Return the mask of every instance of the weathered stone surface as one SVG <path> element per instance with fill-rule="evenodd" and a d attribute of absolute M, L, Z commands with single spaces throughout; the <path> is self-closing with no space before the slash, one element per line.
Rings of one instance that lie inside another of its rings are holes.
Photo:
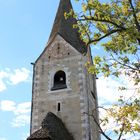
<path fill-rule="evenodd" d="M 89 75 L 85 66 L 85 62 L 92 61 L 90 54 L 84 46 L 83 42 L 80 39 L 77 30 L 72 28 L 72 24 L 76 22 L 74 19 L 64 20 L 64 12 L 72 8 L 70 0 L 60 0 L 60 4 L 58 10 L 51 34 L 49 40 L 49 42 L 42 53 L 35 62 L 34 67 L 33 95 L 32 102 L 31 130 L 31 137 L 28 138 L 35 138 L 31 140 L 35 140 L 48 139 L 54 138 L 53 135 L 52 130 L 59 131 L 58 123 L 58 119 L 53 118 L 57 118 L 51 116 L 52 119 L 47 118 L 47 121 L 41 125 L 42 121 L 45 117 L 48 112 L 52 112 L 54 114 L 62 120 L 66 127 L 63 127 L 62 122 L 61 127 L 64 137 L 67 132 L 66 128 L 73 136 L 75 140 L 90 140 L 88 139 L 97 140 L 101 140 L 98 132 L 98 128 L 95 123 L 93 119 L 86 114 L 93 112 L 95 109 L 94 114 L 98 121 L 97 101 L 95 77 L 93 75 Z M 65 88 L 54 90 L 51 89 L 54 87 L 54 75 L 59 71 L 63 71 L 66 76 L 66 84 Z M 61 109 L 58 111 L 58 103 Z M 38 139 L 37 139 L 33 136 L 38 136 Z M 82 55 L 87 52 L 86 56 Z M 41 137 L 42 134 L 45 137 Z M 68 138 L 63 140 L 69 140 Z M 91 94 L 93 92 L 94 96 Z M 56 123 L 51 123 L 52 121 Z M 57 127 L 58 129 L 53 129 Z"/>

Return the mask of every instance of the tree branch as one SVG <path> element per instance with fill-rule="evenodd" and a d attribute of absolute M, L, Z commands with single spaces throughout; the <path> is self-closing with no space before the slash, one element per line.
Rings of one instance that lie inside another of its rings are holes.
<path fill-rule="evenodd" d="M 135 9 L 132 3 L 132 0 L 129 0 L 129 2 L 133 12 L 133 16 L 135 20 L 135 23 L 139 32 L 140 32 L 140 26 L 138 21 L 137 18 L 135 11 Z"/>
<path fill-rule="evenodd" d="M 90 43 L 90 36 L 86 30 L 85 27 L 81 21 L 80 23 L 82 27 L 85 31 L 89 41 Z"/>
<path fill-rule="evenodd" d="M 94 39 L 88 42 L 88 45 L 92 43 L 97 42 L 107 37 L 108 36 L 109 36 L 117 32 L 121 32 L 123 30 L 121 29 L 115 29 L 117 30 L 113 30 L 109 32 L 103 36 L 97 39 Z"/>
<path fill-rule="evenodd" d="M 137 68 L 135 68 L 131 66 L 121 62 L 114 58 L 115 57 L 111 54 L 113 60 L 117 62 L 117 63 L 126 67 L 130 69 L 135 71 L 139 71 L 139 69 Z"/>
<path fill-rule="evenodd" d="M 114 22 L 109 20 L 96 18 L 91 16 L 90 18 L 85 16 L 86 15 L 80 16 L 85 18 L 78 19 L 81 21 L 92 21 L 103 22 L 111 24 L 117 27 L 118 28 L 122 28 L 120 29 L 126 30 L 126 28 L 122 26 L 117 24 L 117 23 Z"/>
<path fill-rule="evenodd" d="M 85 112 L 85 114 L 89 115 L 89 116 L 93 117 L 94 121 L 98 127 L 101 132 L 102 135 L 108 140 L 113 140 L 109 138 L 111 137 L 108 137 L 102 129 L 95 117 L 94 115 L 91 115 Z"/>
<path fill-rule="evenodd" d="M 124 124 L 122 124 L 122 126 L 120 134 L 117 140 L 120 140 L 122 136 L 124 129 Z"/>
<path fill-rule="evenodd" d="M 140 25 L 137 18 L 134 6 L 133 5 L 132 0 L 129 0 L 129 2 L 133 12 L 134 22 L 135 20 L 136 27 L 138 31 L 139 33 L 140 31 Z M 140 45 L 140 39 L 138 37 L 137 39 Z"/>

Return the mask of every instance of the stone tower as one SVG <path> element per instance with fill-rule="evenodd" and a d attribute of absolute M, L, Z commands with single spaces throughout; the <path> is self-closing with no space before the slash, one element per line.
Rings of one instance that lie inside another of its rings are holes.
<path fill-rule="evenodd" d="M 85 63 L 88 61 L 91 61 L 90 49 L 87 49 L 85 45 L 81 40 L 77 29 L 75 29 L 72 27 L 76 20 L 72 18 L 65 20 L 64 13 L 69 11 L 72 7 L 70 0 L 60 0 L 59 6 L 53 26 L 48 42 L 44 50 L 35 62 L 33 70 L 33 88 L 32 99 L 31 122 L 31 135 L 28 140 L 44 139 L 45 140 L 51 139 L 52 140 L 58 140 L 56 129 L 61 123 L 56 123 L 58 119 L 62 121 L 65 126 L 66 130 L 65 132 L 70 134 L 76 140 L 100 140 L 98 129 L 93 119 L 89 114 L 93 113 L 98 122 L 97 102 L 96 85 L 94 76 L 89 74 L 88 73 L 85 67 Z M 52 117 L 51 122 L 54 120 L 54 123 L 49 123 L 50 122 L 46 119 Z M 45 123 L 45 129 L 42 123 L 43 119 L 47 120 Z M 59 138 L 62 140 L 68 140 L 68 138 Z M 48 118 L 47 114 L 51 114 Z M 64 136 L 64 132 L 62 135 Z"/>

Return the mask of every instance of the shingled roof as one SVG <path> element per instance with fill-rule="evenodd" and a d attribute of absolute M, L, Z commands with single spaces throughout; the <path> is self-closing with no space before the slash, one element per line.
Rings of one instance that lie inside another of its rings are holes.
<path fill-rule="evenodd" d="M 84 54 L 88 51 L 87 50 L 85 43 L 80 39 L 80 34 L 78 33 L 78 29 L 74 29 L 73 26 L 73 24 L 77 23 L 76 19 L 72 18 L 72 17 L 67 19 L 67 20 L 65 19 L 64 14 L 65 12 L 69 12 L 72 8 L 73 10 L 70 0 L 60 0 L 60 2 L 57 13 L 55 19 L 51 33 L 49 39 L 50 40 L 57 34 L 59 34 L 69 43 L 77 50 L 81 53 Z"/>
<path fill-rule="evenodd" d="M 63 123 L 60 118 L 59 118 L 55 115 L 53 113 L 49 112 L 45 118 L 42 123 L 42 128 L 38 130 L 32 134 L 31 135 L 31 136 L 26 139 L 28 140 L 74 140 L 70 133 L 68 131 Z"/>

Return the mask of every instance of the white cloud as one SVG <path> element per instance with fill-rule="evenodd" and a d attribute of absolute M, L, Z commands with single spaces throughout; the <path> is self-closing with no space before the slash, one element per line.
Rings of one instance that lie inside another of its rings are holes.
<path fill-rule="evenodd" d="M 4 78 L 8 77 L 8 73 L 3 71 L 0 71 L 0 92 L 6 89 L 6 85 L 3 80 L 4 80 Z"/>
<path fill-rule="evenodd" d="M 119 82 L 114 80 L 110 78 L 108 78 L 100 77 L 97 81 L 97 91 L 99 100 L 99 104 L 101 105 L 105 105 L 105 104 L 107 105 L 111 103 L 116 102 L 116 101 L 119 96 L 120 95 L 118 91 L 118 86 L 119 88 L 120 84 Z"/>
<path fill-rule="evenodd" d="M 5 83 L 1 80 L 0 81 L 0 92 L 3 91 L 7 88 Z"/>
<path fill-rule="evenodd" d="M 8 73 L 4 71 L 0 71 L 0 78 L 2 79 L 6 77 L 8 77 Z"/>
<path fill-rule="evenodd" d="M 113 103 L 117 102 L 117 101 L 120 96 L 124 96 L 126 100 L 127 99 L 129 99 L 135 92 L 135 96 L 137 96 L 135 91 L 136 87 L 134 87 L 133 82 L 125 76 L 121 76 L 119 80 L 114 79 L 112 78 L 108 78 L 100 77 L 97 81 L 97 91 L 99 100 L 99 104 L 102 105 L 109 105 Z M 126 87 L 131 90 L 126 90 L 122 91 L 118 90 L 119 87 L 123 87 L 121 86 L 126 86 Z"/>
<path fill-rule="evenodd" d="M 128 134 L 122 137 L 122 139 L 127 140 L 140 140 L 140 134 L 136 133 L 138 134 L 131 135 L 133 134 Z"/>
<path fill-rule="evenodd" d="M 29 77 L 30 71 L 25 68 L 20 68 L 22 69 L 15 69 L 13 74 L 12 72 L 9 76 L 9 79 L 11 83 L 11 84 L 15 85 L 21 82 L 27 81 Z"/>
<path fill-rule="evenodd" d="M 4 69 L 6 70 L 1 70 L 0 73 L 0 92 L 4 91 L 7 87 L 9 83 L 11 85 L 16 85 L 22 82 L 26 82 L 29 81 L 30 77 L 30 71 L 28 69 L 24 68 L 16 69 L 12 70 L 8 68 Z"/>
<path fill-rule="evenodd" d="M 31 103 L 30 102 L 26 102 L 24 103 L 18 104 L 14 112 L 16 115 L 22 114 L 26 114 L 26 113 L 30 112 Z"/>
<path fill-rule="evenodd" d="M 1 101 L 0 104 L 0 110 L 5 111 L 14 111 L 16 109 L 16 105 L 15 107 L 16 103 L 15 102 L 8 100 L 3 100 L 5 101 Z"/>
<path fill-rule="evenodd" d="M 25 125 L 30 123 L 30 116 L 26 114 L 24 115 L 18 115 L 13 119 L 12 123 L 11 123 L 13 127 L 18 127 L 25 126 Z"/>
<path fill-rule="evenodd" d="M 135 97 L 140 96 L 136 94 L 138 93 L 134 91 L 136 90 L 126 90 L 122 91 L 118 90 L 118 87 L 125 86 L 130 88 L 135 86 L 131 86 L 133 85 L 133 82 L 132 82 L 125 77 L 122 76 L 119 80 L 116 80 L 112 78 L 108 78 L 100 77 L 97 81 L 97 90 L 99 106 L 104 106 L 102 107 L 108 108 L 113 104 L 117 102 L 120 96 L 123 96 L 127 101 L 130 97 L 135 96 Z M 102 114 L 105 114 L 103 110 L 101 109 L 102 113 L 103 112 Z M 133 89 L 135 89 L 134 87 Z"/>
<path fill-rule="evenodd" d="M 30 116 L 31 102 L 23 102 L 25 103 L 21 103 L 16 105 L 16 109 L 13 111 L 15 115 L 15 117 L 12 122 L 13 123 L 11 123 L 13 127 L 18 127 L 25 126 L 25 125 L 30 123 Z"/>
<path fill-rule="evenodd" d="M 15 102 L 8 100 L 3 100 L 5 101 L 1 101 L 0 104 L 0 109 L 1 111 L 5 111 L 12 112 L 14 114 L 14 118 L 11 123 L 12 127 L 17 127 L 26 126 L 24 125 L 29 124 L 30 120 L 30 113 L 31 103 L 29 102 L 25 102 L 18 104 L 15 103 Z"/>
<path fill-rule="evenodd" d="M 131 80 L 126 77 L 122 76 L 119 80 L 116 80 L 112 78 L 108 78 L 100 77 L 97 81 L 97 90 L 99 102 L 99 106 L 103 106 L 105 108 L 110 108 L 113 103 L 117 102 L 119 97 L 122 96 L 126 97 L 125 98 L 125 99 L 129 99 L 131 97 L 135 95 L 135 97 L 138 96 L 134 89 L 136 88 L 132 85 L 134 84 Z M 115 119 L 110 117 L 107 125 L 103 126 L 102 127 L 103 130 L 109 130 L 109 134 L 111 129 L 111 133 L 112 131 L 112 130 L 117 127 L 119 126 L 115 123 Z M 122 138 L 132 140 L 135 138 L 137 139 L 135 140 L 140 140 L 140 135 L 133 137 L 135 136 L 130 135 L 126 135 Z M 100 117 L 103 118 L 107 115 L 108 117 L 106 110 L 105 110 L 101 108 L 99 109 L 100 113 Z M 118 87 L 125 86 L 131 89 L 132 90 L 120 91 L 118 89 Z M 133 87 L 133 91 L 132 89 Z"/>

